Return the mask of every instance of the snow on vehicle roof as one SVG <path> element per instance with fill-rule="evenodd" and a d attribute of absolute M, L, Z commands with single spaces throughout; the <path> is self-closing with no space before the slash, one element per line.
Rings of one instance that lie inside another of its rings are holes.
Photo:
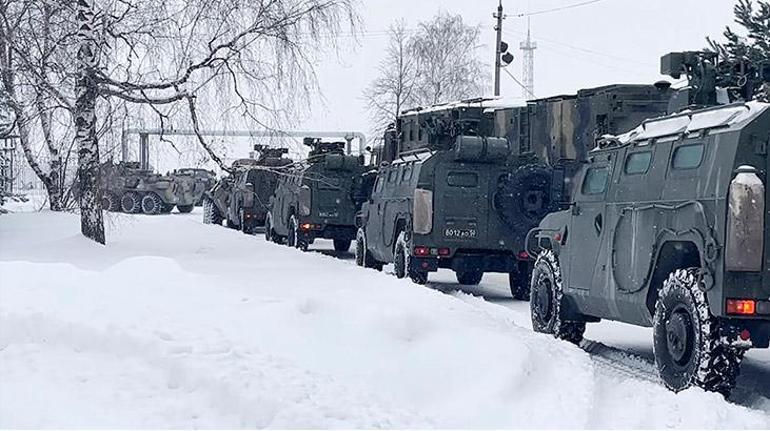
<path fill-rule="evenodd" d="M 770 108 L 770 104 L 759 102 L 747 102 L 694 111 L 688 111 L 671 116 L 648 120 L 635 129 L 627 133 L 617 136 L 617 140 L 623 143 L 627 143 L 699 131 L 708 129 L 738 126 L 754 119 Z"/>
<path fill-rule="evenodd" d="M 519 99 L 515 99 L 498 97 L 496 98 L 485 98 L 471 99 L 444 103 L 426 107 L 419 107 L 403 111 L 402 116 L 414 115 L 428 113 L 437 112 L 465 107 L 472 108 L 484 108 L 486 112 L 503 109 L 526 106 L 526 101 Z"/>

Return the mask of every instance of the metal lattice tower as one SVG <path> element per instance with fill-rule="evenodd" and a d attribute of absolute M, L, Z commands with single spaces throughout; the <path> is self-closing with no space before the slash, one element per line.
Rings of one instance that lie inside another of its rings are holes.
<path fill-rule="evenodd" d="M 520 43 L 520 48 L 523 52 L 523 83 L 525 88 L 522 90 L 524 99 L 535 99 L 534 78 L 534 52 L 537 48 L 537 43 L 531 40 L 530 24 L 528 20 L 527 40 Z"/>

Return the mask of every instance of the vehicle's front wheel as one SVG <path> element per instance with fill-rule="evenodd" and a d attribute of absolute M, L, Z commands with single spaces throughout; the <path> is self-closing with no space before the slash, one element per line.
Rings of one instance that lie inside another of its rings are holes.
<path fill-rule="evenodd" d="M 463 272 L 456 272 L 456 277 L 459 284 L 464 285 L 473 286 L 478 285 L 481 281 L 483 277 L 483 272 L 477 271 L 465 271 Z"/>
<path fill-rule="evenodd" d="M 656 303 L 653 327 L 655 361 L 664 384 L 670 389 L 676 392 L 695 386 L 728 396 L 734 386 L 745 350 L 730 346 L 719 338 L 718 320 L 711 315 L 699 268 L 691 268 L 673 271 L 664 283 Z"/>
<path fill-rule="evenodd" d="M 222 222 L 222 216 L 212 200 L 208 198 L 204 198 L 203 205 L 203 220 L 204 224 L 212 224 L 221 226 Z"/>
<path fill-rule="evenodd" d="M 563 296 L 562 278 L 557 257 L 548 249 L 540 254 L 535 263 L 532 275 L 530 298 L 531 319 L 533 328 L 536 332 L 552 334 L 554 337 L 577 344 L 582 341 L 586 326 L 585 322 L 564 320 L 562 316 Z"/>
<path fill-rule="evenodd" d="M 111 192 L 105 192 L 102 196 L 102 209 L 111 212 L 115 212 L 120 210 L 120 205 L 119 200 L 115 194 Z"/>

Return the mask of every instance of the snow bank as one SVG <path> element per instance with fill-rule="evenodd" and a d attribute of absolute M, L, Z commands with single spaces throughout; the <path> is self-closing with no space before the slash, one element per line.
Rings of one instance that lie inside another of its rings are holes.
<path fill-rule="evenodd" d="M 0 226 L 0 427 L 393 428 L 397 427 L 658 428 L 770 428 L 768 415 L 725 402 L 720 396 L 695 390 L 673 395 L 654 381 L 605 367 L 577 348 L 517 326 L 508 310 L 467 294 L 445 294 L 319 254 L 304 254 L 221 228 L 201 225 L 196 219 L 183 216 L 115 218 L 105 248 L 78 238 L 77 217 L 44 213 L 2 216 Z"/>

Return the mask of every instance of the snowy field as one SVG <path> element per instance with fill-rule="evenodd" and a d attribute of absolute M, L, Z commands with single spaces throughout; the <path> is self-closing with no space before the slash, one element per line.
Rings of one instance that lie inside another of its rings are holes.
<path fill-rule="evenodd" d="M 675 395 L 662 387 L 651 362 L 650 330 L 609 323 L 590 326 L 587 336 L 592 340 L 578 347 L 530 331 L 527 304 L 510 301 L 503 276 L 488 275 L 480 287 L 460 291 L 450 272 L 439 274 L 427 288 L 380 273 L 355 267 L 349 254 L 336 259 L 331 251 L 305 254 L 227 229 L 200 224 L 200 214 L 159 216 L 109 216 L 108 246 L 102 247 L 80 238 L 77 216 L 43 212 L 0 215 L 0 427 L 113 428 L 157 427 L 162 428 L 429 428 L 438 427 L 461 428 L 770 428 L 770 354 L 766 351 L 751 351 L 733 400 L 694 389 Z"/>

